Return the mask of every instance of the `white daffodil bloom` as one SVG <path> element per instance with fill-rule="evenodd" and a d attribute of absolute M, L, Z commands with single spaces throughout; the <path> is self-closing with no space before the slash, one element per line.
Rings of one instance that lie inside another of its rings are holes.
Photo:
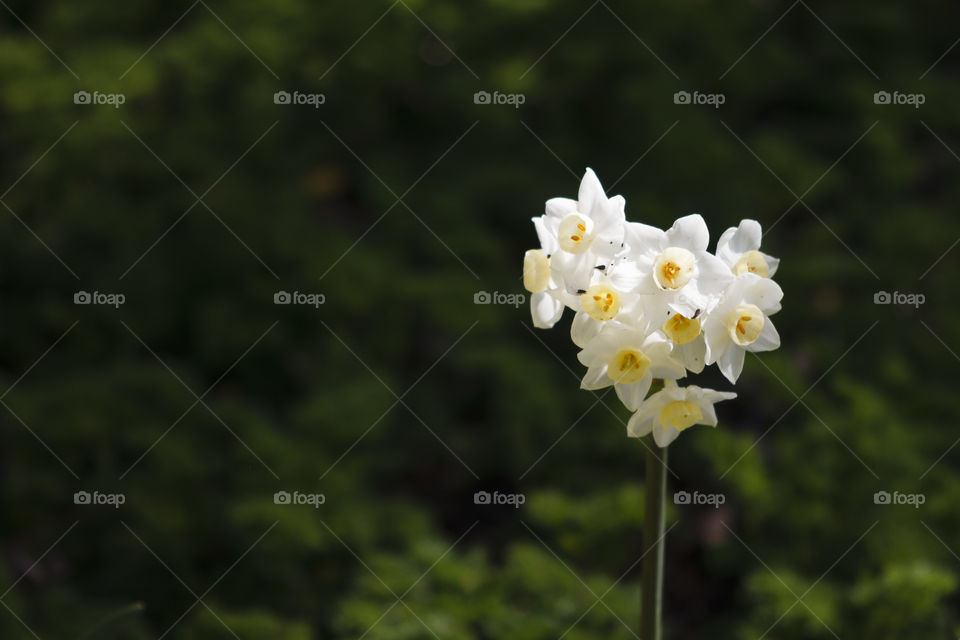
<path fill-rule="evenodd" d="M 599 332 L 605 323 L 615 321 L 625 324 L 636 325 L 642 316 L 643 311 L 640 296 L 629 292 L 635 289 L 642 276 L 632 263 L 619 260 L 613 268 L 595 269 L 590 285 L 584 293 L 574 296 L 575 300 L 573 307 L 577 312 L 571 327 L 571 338 L 576 345 L 583 348 L 587 342 Z"/>
<path fill-rule="evenodd" d="M 706 251 L 709 240 L 709 233 L 705 222 L 698 213 L 678 219 L 668 231 L 640 223 L 627 223 L 626 240 L 629 249 L 628 260 L 633 261 L 643 276 L 636 291 L 644 295 L 648 318 L 657 327 L 676 313 L 691 318 L 707 311 L 718 299 L 732 278 L 731 270 L 720 260 Z"/>
<path fill-rule="evenodd" d="M 653 378 L 677 379 L 685 375 L 684 367 L 671 357 L 671 343 L 658 333 L 648 335 L 641 330 L 616 322 L 605 323 L 594 337 L 589 340 L 578 354 L 578 360 L 589 368 L 581 383 L 581 388 L 593 390 L 613 385 L 618 396 L 627 407 L 634 411 L 639 408 L 651 385 Z"/>
<path fill-rule="evenodd" d="M 656 444 L 661 447 L 666 447 L 684 430 L 696 424 L 716 426 L 718 421 L 714 405 L 721 401 L 735 398 L 737 393 L 721 392 L 696 386 L 679 387 L 674 382 L 667 380 L 663 389 L 648 398 L 629 420 L 627 427 L 629 437 L 642 437 L 652 433 Z"/>
<path fill-rule="evenodd" d="M 759 251 L 762 237 L 761 225 L 755 220 L 746 219 L 741 221 L 739 227 L 731 227 L 724 232 L 718 241 L 716 256 L 729 266 L 735 275 L 740 275 L 744 273 L 753 273 L 762 277 L 773 277 L 779 264 L 780 260 Z"/>
<path fill-rule="evenodd" d="M 569 293 L 580 295 L 588 290 L 595 268 L 610 269 L 624 250 L 625 214 L 625 202 L 622 196 L 607 197 L 595 173 L 588 167 L 581 183 L 577 200 L 565 198 L 553 198 L 546 202 L 545 215 L 533 219 L 542 247 L 548 253 L 553 271 L 558 274 Z"/>
<path fill-rule="evenodd" d="M 780 287 L 773 281 L 748 272 L 737 277 L 704 322 L 704 334 L 706 345 L 706 364 L 716 363 L 725 377 L 735 384 L 742 371 L 746 351 L 758 352 L 774 350 L 780 346 L 780 338 L 769 317 L 780 310 L 783 293 Z"/>

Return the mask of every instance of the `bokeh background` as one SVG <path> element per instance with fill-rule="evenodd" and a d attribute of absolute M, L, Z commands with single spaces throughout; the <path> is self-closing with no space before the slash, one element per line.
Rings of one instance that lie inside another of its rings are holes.
<path fill-rule="evenodd" d="M 787 295 L 777 321 L 784 347 L 748 360 L 734 400 L 720 406 L 720 427 L 692 429 L 670 447 L 670 490 L 724 495 L 722 507 L 669 505 L 665 599 L 667 638 L 955 638 L 959 627 L 960 505 L 958 263 L 960 9 L 948 3 L 718 2 L 383 1 L 221 0 L 128 2 L 0 1 L 0 474 L 0 635 L 4 638 L 545 639 L 633 638 L 638 625 L 644 445 L 625 437 L 626 412 L 613 396 L 580 391 L 568 316 L 552 331 L 533 330 L 526 305 L 474 304 L 477 292 L 519 294 L 522 253 L 537 242 L 530 220 L 551 196 L 572 196 L 587 165 L 627 201 L 628 218 L 664 227 L 683 214 L 701 212 L 716 237 L 746 216 L 764 224 L 764 250 L 783 259 L 777 278 Z M 478 490 L 525 496 L 521 507 L 474 504 Z M 124 295 L 122 306 L 74 304 L 82 291 Z M 279 491 L 325 497 L 322 506 L 275 504 Z M 280 291 L 323 295 L 323 305 L 273 303 Z M 924 295 L 923 304 L 874 304 L 880 291 Z M 723 95 L 723 105 L 675 103 L 680 92 Z M 123 496 L 123 505 L 75 504 L 82 492 Z M 874 503 L 881 491 L 922 497 L 923 505 Z M 522 95 L 523 104 L 477 104 L 481 92 Z M 706 387 L 730 388 L 713 370 L 697 380 Z M 323 96 L 323 104 L 295 104 L 294 93 Z M 897 96 L 923 95 L 923 105 L 895 104 Z M 122 94 L 123 105 L 93 104 L 112 94 Z"/>

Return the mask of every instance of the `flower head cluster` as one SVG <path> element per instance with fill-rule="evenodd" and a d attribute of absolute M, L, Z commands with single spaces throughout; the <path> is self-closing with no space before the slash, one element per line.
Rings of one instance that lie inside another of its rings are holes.
<path fill-rule="evenodd" d="M 531 295 L 531 310 L 535 327 L 549 328 L 555 325 L 567 307 L 574 312 L 571 330 L 572 341 L 581 349 L 577 358 L 587 369 L 580 387 L 597 390 L 612 385 L 621 401 L 634 413 L 628 424 L 628 435 L 638 438 L 652 433 L 657 445 L 666 446 L 683 430 L 696 424 L 717 425 L 714 404 L 737 394 L 676 384 L 687 372 L 698 373 L 713 363 L 732 384 L 739 378 L 747 351 L 767 351 L 779 348 L 780 338 L 769 317 L 780 310 L 782 289 L 772 280 L 780 261 L 760 251 L 761 227 L 755 220 L 743 220 L 738 227 L 728 229 L 720 236 L 715 253 L 708 253 L 709 233 L 703 218 L 697 214 L 681 217 L 667 230 L 626 220 L 624 197 L 607 197 L 595 173 L 587 168 L 576 200 L 558 197 L 547 201 L 544 215 L 533 219 L 541 247 L 525 252 L 522 282 Z M 663 380 L 663 388 L 648 397 L 654 379 Z"/>

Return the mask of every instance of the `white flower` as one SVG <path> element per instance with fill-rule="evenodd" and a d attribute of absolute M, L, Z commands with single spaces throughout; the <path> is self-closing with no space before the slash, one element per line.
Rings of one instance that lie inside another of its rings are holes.
<path fill-rule="evenodd" d="M 741 221 L 739 227 L 727 229 L 721 236 L 718 242 L 716 256 L 730 267 L 735 275 L 740 275 L 748 272 L 763 277 L 773 277 L 779 264 L 780 260 L 759 251 L 762 237 L 761 225 L 756 221 L 747 219 Z"/>
<path fill-rule="evenodd" d="M 661 335 L 656 333 L 649 335 L 638 329 L 616 322 L 605 323 L 594 337 L 589 340 L 578 354 L 578 360 L 589 368 L 581 383 L 581 388 L 590 390 L 603 388 L 613 384 L 616 392 L 623 403 L 633 411 L 638 409 L 647 393 L 654 377 L 674 379 L 685 376 L 684 367 L 671 357 L 671 344 Z"/>
<path fill-rule="evenodd" d="M 667 232 L 648 225 L 633 222 L 627 225 L 626 239 L 629 249 L 629 259 L 643 275 L 636 292 L 646 295 L 644 303 L 649 322 L 658 327 L 676 313 L 690 318 L 707 311 L 719 298 L 722 292 L 732 279 L 730 269 L 720 260 L 706 251 L 710 235 L 703 219 L 698 213 L 678 219 Z"/>
<path fill-rule="evenodd" d="M 716 426 L 718 421 L 714 406 L 718 402 L 736 397 L 735 393 L 717 391 L 696 386 L 678 387 L 674 382 L 667 380 L 663 389 L 649 397 L 629 420 L 627 427 L 629 437 L 642 437 L 652 433 L 656 444 L 661 447 L 666 447 L 684 430 L 696 424 Z"/>
<path fill-rule="evenodd" d="M 586 342 L 597 334 L 606 322 L 615 321 L 625 324 L 636 325 L 642 316 L 641 296 L 630 291 L 636 288 L 641 276 L 632 263 L 627 263 L 621 260 L 612 268 L 595 270 L 590 286 L 580 295 L 570 296 L 573 300 L 572 307 L 577 313 L 571 326 L 571 337 L 576 346 L 584 347 Z"/>
<path fill-rule="evenodd" d="M 706 345 L 706 361 L 708 365 L 716 362 L 724 376 L 734 384 L 742 371 L 746 351 L 758 352 L 774 350 L 780 346 L 780 338 L 769 316 L 779 311 L 783 292 L 775 282 L 752 273 L 745 273 L 736 278 L 704 322 L 704 333 Z"/>
<path fill-rule="evenodd" d="M 596 268 L 608 269 L 613 266 L 618 255 L 624 251 L 625 213 L 625 202 L 622 196 L 607 198 L 598 179 L 592 170 L 588 168 L 582 180 L 577 201 L 566 198 L 553 198 L 546 202 L 545 215 L 533 219 L 543 248 L 549 255 L 553 270 L 558 274 L 569 293 L 581 294 L 587 290 Z"/>

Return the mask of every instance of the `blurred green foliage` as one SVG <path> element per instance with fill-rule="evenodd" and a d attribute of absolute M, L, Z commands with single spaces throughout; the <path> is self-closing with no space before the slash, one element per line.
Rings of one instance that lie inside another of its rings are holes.
<path fill-rule="evenodd" d="M 693 210 L 704 214 L 715 237 L 744 216 L 762 221 L 767 252 L 781 257 L 783 349 L 748 360 L 736 400 L 721 405 L 719 428 L 690 430 L 671 447 L 671 489 L 725 494 L 722 508 L 672 506 L 667 549 L 666 624 L 669 638 L 949 638 L 957 633 L 960 531 L 956 393 L 960 336 L 956 287 L 960 150 L 957 7 L 925 1 L 908 5 L 764 2 L 580 3 L 490 0 L 481 3 L 205 0 L 198 3 L 8 1 L 0 11 L 0 318 L 2 539 L 0 636 L 56 638 L 359 638 L 631 638 L 638 619 L 643 446 L 624 437 L 626 414 L 614 398 L 578 391 L 579 368 L 563 322 L 552 332 L 533 332 L 526 308 L 473 305 L 476 291 L 519 292 L 519 265 L 546 197 L 573 194 L 586 165 L 628 200 L 628 218 L 662 226 Z M 124 492 L 121 508 L 74 505 L 74 491 Z M 479 490 L 525 493 L 521 508 L 474 505 Z M 879 290 L 924 293 L 922 308 L 874 305 Z M 79 290 L 124 293 L 121 308 L 74 305 Z M 324 293 L 323 307 L 273 305 L 279 290 Z M 724 92 L 722 108 L 673 104 L 674 92 Z M 320 508 L 273 504 L 280 490 L 324 493 Z M 925 94 L 922 108 L 873 104 L 880 90 Z M 525 94 L 521 108 L 473 103 L 477 90 Z M 73 104 L 76 91 L 125 94 L 122 107 Z M 276 91 L 325 94 L 322 107 L 274 104 Z M 873 504 L 877 491 L 925 494 L 921 507 Z M 729 387 L 712 371 L 703 384 Z"/>

